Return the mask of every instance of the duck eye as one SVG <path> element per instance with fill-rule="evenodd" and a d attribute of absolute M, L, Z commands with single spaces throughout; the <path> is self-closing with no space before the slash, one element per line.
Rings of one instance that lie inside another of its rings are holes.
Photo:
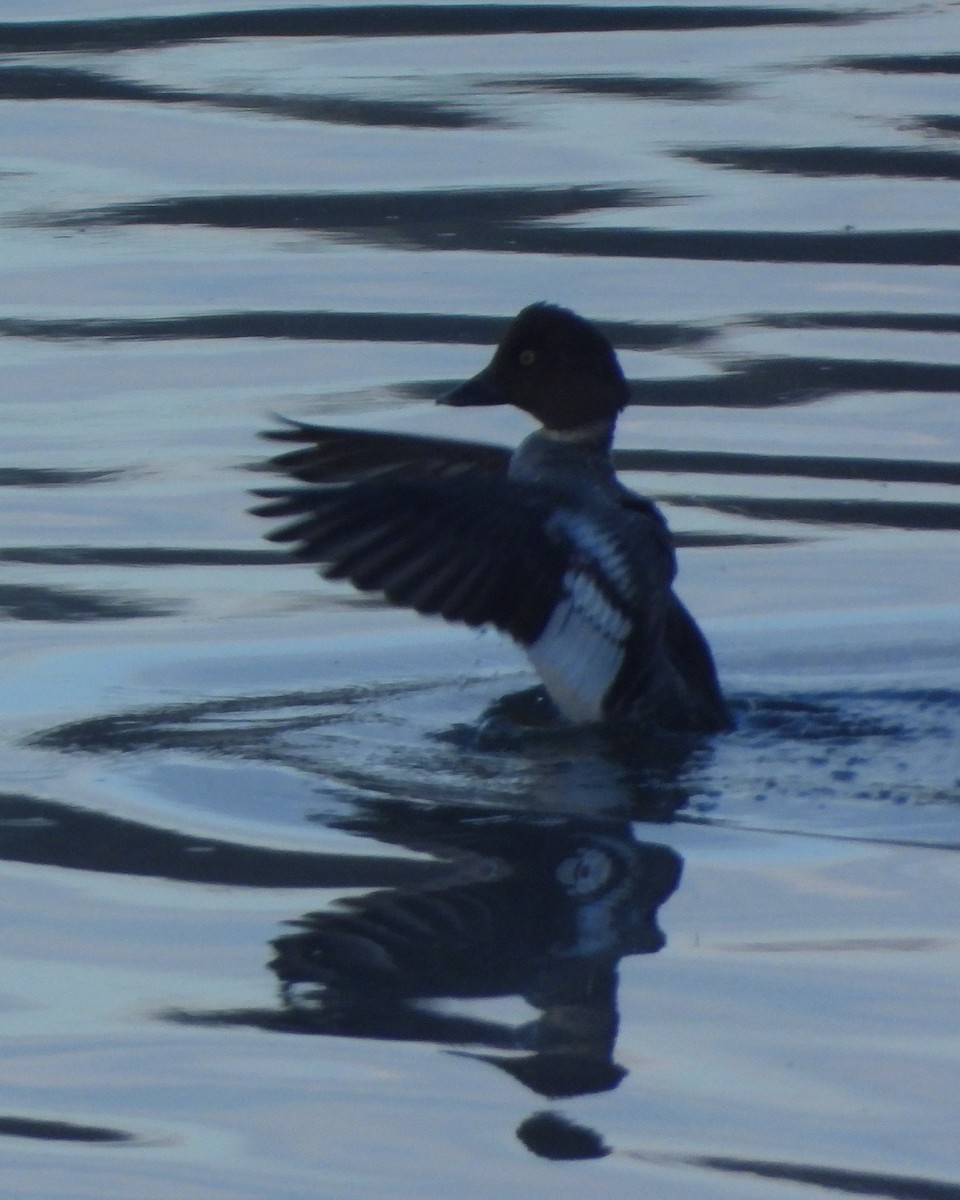
<path fill-rule="evenodd" d="M 524 349 L 519 355 L 518 360 L 521 365 L 526 367 L 532 365 L 536 359 L 536 354 L 534 350 L 530 349 Z"/>

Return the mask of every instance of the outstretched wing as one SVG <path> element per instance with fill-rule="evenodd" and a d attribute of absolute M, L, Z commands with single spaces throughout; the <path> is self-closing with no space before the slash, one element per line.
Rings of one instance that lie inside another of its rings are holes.
<path fill-rule="evenodd" d="M 464 474 L 456 478 L 413 479 L 388 477 L 346 485 L 284 488 L 256 493 L 268 501 L 252 510 L 256 515 L 288 521 L 267 535 L 270 540 L 289 544 L 296 558 L 321 564 L 328 579 L 347 579 L 360 590 L 383 592 L 392 603 L 473 626 L 493 624 L 526 646 L 537 639 L 547 623 L 563 587 L 565 551 L 548 527 L 554 507 L 549 497 L 524 482 L 491 476 Z"/>
<path fill-rule="evenodd" d="M 448 478 L 473 473 L 505 475 L 510 461 L 510 451 L 494 445 L 449 440 L 424 436 L 375 431 L 361 431 L 305 423 L 282 418 L 279 427 L 264 432 L 262 436 L 271 441 L 294 444 L 296 448 L 278 455 L 265 464 L 266 469 L 286 474 L 305 483 L 320 484 L 355 482 L 366 479 L 390 477 Z"/>

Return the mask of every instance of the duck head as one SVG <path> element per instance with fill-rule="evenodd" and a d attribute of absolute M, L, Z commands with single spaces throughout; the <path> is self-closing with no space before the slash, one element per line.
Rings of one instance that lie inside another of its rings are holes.
<path fill-rule="evenodd" d="M 548 430 L 569 431 L 606 421 L 612 424 L 628 400 L 628 388 L 611 343 L 598 329 L 572 311 L 546 303 L 536 303 L 522 310 L 509 325 L 489 364 L 476 375 L 440 398 L 437 403 L 455 406 L 513 405 L 531 414 Z"/>

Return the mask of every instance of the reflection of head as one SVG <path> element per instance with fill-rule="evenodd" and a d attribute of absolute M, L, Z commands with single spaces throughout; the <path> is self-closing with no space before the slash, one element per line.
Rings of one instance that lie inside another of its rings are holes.
<path fill-rule="evenodd" d="M 530 1117 L 517 1128 L 517 1137 L 531 1152 L 539 1157 L 556 1161 L 586 1160 L 604 1157 L 612 1152 L 595 1131 L 573 1123 L 561 1115 L 549 1112 L 541 1112 Z"/>

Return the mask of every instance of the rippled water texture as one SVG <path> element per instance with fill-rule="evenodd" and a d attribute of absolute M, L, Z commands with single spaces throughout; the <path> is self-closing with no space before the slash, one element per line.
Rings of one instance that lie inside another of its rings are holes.
<path fill-rule="evenodd" d="M 624 1196 L 685 1200 L 864 1195 L 910 1200 L 960 1199 L 960 877 L 960 421 L 958 4 L 365 4 L 302 6 L 6 0 L 0 8 L 0 354 L 3 363 L 0 568 L 0 964 L 0 1193 L 20 1200 L 258 1200 Z M 432 398 L 479 368 L 512 313 L 545 298 L 593 318 L 616 342 L 633 394 L 616 445 L 625 480 L 660 502 L 678 538 L 681 595 L 709 632 L 738 723 L 734 734 L 701 740 L 562 730 L 545 714 L 524 659 L 507 643 L 388 609 L 287 561 L 246 512 L 271 414 L 342 426 L 513 445 L 529 426 L 519 413 L 435 409 Z"/>

